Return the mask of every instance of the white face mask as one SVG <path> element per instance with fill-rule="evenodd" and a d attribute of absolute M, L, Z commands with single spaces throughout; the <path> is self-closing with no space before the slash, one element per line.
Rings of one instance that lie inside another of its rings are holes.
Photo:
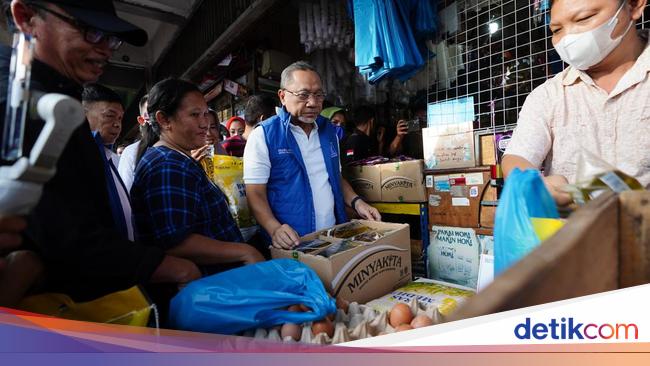
<path fill-rule="evenodd" d="M 563 61 L 579 70 L 586 70 L 602 61 L 618 46 L 633 24 L 632 20 L 624 33 L 619 37 L 615 39 L 611 38 L 612 33 L 618 23 L 618 16 L 626 2 L 625 0 L 618 9 L 615 15 L 608 21 L 593 30 L 581 33 L 565 35 L 554 47 Z"/>

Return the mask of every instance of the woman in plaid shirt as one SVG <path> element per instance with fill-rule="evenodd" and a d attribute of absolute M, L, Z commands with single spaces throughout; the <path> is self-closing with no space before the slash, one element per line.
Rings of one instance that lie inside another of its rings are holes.
<path fill-rule="evenodd" d="M 166 79 L 156 84 L 149 93 L 148 113 L 152 117 L 147 127 L 151 133 L 145 135 L 154 137 L 159 136 L 159 141 L 147 150 L 137 166 L 131 194 L 134 220 L 138 239 L 144 243 L 163 247 L 168 254 L 192 260 L 201 268 L 204 274 L 214 273 L 241 263 L 248 264 L 263 261 L 263 256 L 253 247 L 244 243 L 239 230 L 229 211 L 226 198 L 219 188 L 210 181 L 199 164 L 191 156 L 191 150 L 204 146 L 209 122 L 207 117 L 208 108 L 203 96 L 195 85 L 179 79 Z"/>

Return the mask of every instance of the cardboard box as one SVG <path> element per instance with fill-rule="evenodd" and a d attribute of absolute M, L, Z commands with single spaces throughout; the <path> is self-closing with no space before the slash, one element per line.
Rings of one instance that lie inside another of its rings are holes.
<path fill-rule="evenodd" d="M 496 207 L 497 199 L 497 190 L 495 186 L 488 185 L 481 199 L 479 216 L 480 214 L 480 227 L 485 228 L 494 228 L 495 216 L 497 205 Z"/>
<path fill-rule="evenodd" d="M 423 146 L 423 156 L 427 169 L 435 170 L 444 169 L 450 169 L 476 167 L 475 135 L 473 131 L 473 124 L 474 118 L 471 119 L 464 122 L 452 121 L 440 121 L 440 124 L 430 120 L 428 122 L 429 127 L 422 130 Z"/>
<path fill-rule="evenodd" d="M 480 205 L 482 201 L 486 200 L 486 192 L 491 192 L 488 197 L 496 196 L 496 190 L 492 191 L 488 189 L 490 182 L 490 173 L 488 168 L 468 170 L 455 170 L 432 174 L 428 174 L 426 178 L 427 184 L 429 220 L 430 225 L 436 225 L 457 227 L 480 228 L 482 214 L 484 223 L 493 227 L 493 218 L 494 208 Z M 483 215 L 482 210 L 486 211 Z"/>
<path fill-rule="evenodd" d="M 345 168 L 343 174 L 356 192 L 368 202 L 426 202 L 426 191 L 424 185 L 423 164 L 423 160 L 412 160 L 410 161 L 396 162 L 367 166 L 354 166 Z"/>
<path fill-rule="evenodd" d="M 434 226 L 430 233 L 430 242 L 425 251 L 427 272 L 428 278 L 470 288 L 476 289 L 481 278 L 481 258 L 482 254 L 493 255 L 494 249 L 493 237 L 480 234 L 476 229 L 452 227 Z"/>
<path fill-rule="evenodd" d="M 379 165 L 381 169 L 381 198 L 382 202 L 426 202 L 426 194 L 423 175 L 423 160 L 408 161 L 389 163 Z"/>
<path fill-rule="evenodd" d="M 371 300 L 378 298 L 411 281 L 412 276 L 409 225 L 367 221 L 361 220 L 353 220 L 376 230 L 391 230 L 388 234 L 370 244 L 360 246 L 326 257 L 315 254 L 306 254 L 300 251 L 271 248 L 271 254 L 273 258 L 293 258 L 304 263 L 316 272 L 332 296 L 363 304 Z M 329 238 L 322 236 L 322 231 L 304 236 L 301 241 L 313 240 L 318 238 L 336 243 L 342 239 Z M 334 226 L 339 227 L 347 224 Z"/>
<path fill-rule="evenodd" d="M 359 195 L 369 202 L 381 202 L 381 170 L 380 165 L 372 165 L 370 166 L 358 166 L 346 167 L 343 172 L 343 174 L 354 190 Z"/>
<path fill-rule="evenodd" d="M 486 166 L 491 165 L 501 164 L 503 156 L 512 137 L 513 130 L 484 134 L 478 136 L 479 149 L 480 155 L 479 159 L 480 165 Z"/>

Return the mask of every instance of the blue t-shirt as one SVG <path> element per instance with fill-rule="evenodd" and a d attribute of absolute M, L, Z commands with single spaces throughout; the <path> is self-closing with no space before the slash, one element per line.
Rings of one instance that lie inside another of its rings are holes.
<path fill-rule="evenodd" d="M 136 167 L 134 182 L 131 191 L 132 208 L 137 238 L 141 242 L 167 249 L 178 245 L 191 234 L 199 234 L 217 240 L 231 242 L 244 242 L 241 234 L 230 212 L 225 195 L 214 183 L 210 181 L 201 166 L 193 159 L 177 151 L 164 147 L 154 147 L 148 149 Z"/>

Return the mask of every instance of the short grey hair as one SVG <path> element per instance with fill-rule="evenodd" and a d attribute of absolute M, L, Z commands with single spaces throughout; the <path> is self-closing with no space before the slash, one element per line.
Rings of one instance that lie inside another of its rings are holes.
<path fill-rule="evenodd" d="M 305 61 L 297 61 L 288 66 L 282 71 L 281 76 L 281 81 L 280 85 L 282 89 L 286 89 L 287 86 L 293 82 L 293 71 L 311 71 L 315 73 L 320 77 L 320 75 L 314 66 L 309 63 Z"/>

